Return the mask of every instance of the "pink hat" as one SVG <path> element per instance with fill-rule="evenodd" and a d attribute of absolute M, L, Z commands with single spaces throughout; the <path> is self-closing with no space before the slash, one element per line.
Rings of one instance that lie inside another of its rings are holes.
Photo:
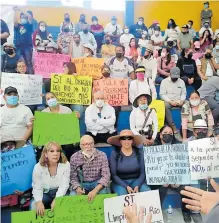
<path fill-rule="evenodd" d="M 199 41 L 195 41 L 194 44 L 195 48 L 200 48 L 200 42 Z"/>
<path fill-rule="evenodd" d="M 159 24 L 159 21 L 157 20 L 155 20 L 151 23 L 154 25 L 155 24 Z"/>

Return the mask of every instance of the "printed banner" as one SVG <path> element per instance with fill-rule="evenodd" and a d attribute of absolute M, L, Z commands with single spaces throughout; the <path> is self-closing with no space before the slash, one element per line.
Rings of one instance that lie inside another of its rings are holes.
<path fill-rule="evenodd" d="M 50 78 L 51 74 L 54 73 L 62 73 L 63 71 L 63 66 L 65 62 L 70 62 L 70 55 L 58 54 L 44 53 L 40 53 L 36 52 L 34 55 L 34 68 L 35 74 L 37 74 L 41 75 L 45 78 Z"/>
<path fill-rule="evenodd" d="M 25 191 L 31 188 L 32 182 L 32 175 L 33 169 L 36 163 L 36 160 L 34 151 L 32 146 L 28 146 L 22 148 L 7 152 L 1 154 L 1 195 L 2 197 L 7 195 L 14 194 L 14 191 L 17 190 L 21 191 Z"/>
<path fill-rule="evenodd" d="M 137 206 L 139 212 L 140 207 L 144 207 L 144 220 L 140 221 L 141 222 L 145 222 L 147 214 L 148 215 L 151 211 L 152 215 L 152 222 L 163 223 L 164 223 L 163 218 L 159 194 L 158 190 L 154 190 L 152 191 L 144 192 L 140 193 L 130 194 L 116 197 L 107 199 L 104 200 L 104 209 L 105 223 L 119 222 L 120 223 L 127 223 L 127 222 L 123 213 L 123 211 L 124 207 L 131 206 L 132 206 L 134 202 Z"/>
<path fill-rule="evenodd" d="M 191 177 L 193 180 L 206 179 L 210 177 L 213 178 L 218 178 L 219 176 L 219 140 L 216 138 L 206 138 L 204 139 L 196 140 L 188 142 L 189 158 L 190 161 Z"/>
<path fill-rule="evenodd" d="M 163 126 L 164 126 L 165 116 L 165 106 L 164 101 L 160 100 L 153 100 L 149 107 L 152 108 L 154 108 L 156 110 L 158 122 L 158 133 Z"/>
<path fill-rule="evenodd" d="M 69 104 L 90 105 L 91 103 L 92 80 L 92 79 L 93 78 L 84 76 L 63 75 L 52 74 L 51 79 L 51 91 L 55 94 L 58 99 L 59 103 Z"/>
<path fill-rule="evenodd" d="M 127 106 L 128 104 L 128 79 L 118 79 L 106 78 L 108 79 L 95 80 L 93 83 L 93 92 L 92 90 L 93 96 L 95 92 L 100 91 L 104 92 L 104 97 L 106 102 L 112 106 Z"/>
<path fill-rule="evenodd" d="M 19 100 L 21 104 L 28 105 L 37 105 L 42 103 L 42 87 L 43 83 L 42 80 L 42 76 L 38 75 L 15 74 L 12 73 L 2 73 L 1 89 L 3 90 L 8 87 L 11 86 L 17 88 L 19 95 Z"/>
<path fill-rule="evenodd" d="M 89 203 L 87 195 L 75 196 L 67 196 L 61 197 L 56 199 L 55 213 L 54 222 L 57 223 L 103 223 L 104 221 L 104 199 L 116 196 L 115 194 L 100 194 L 102 195 L 97 195 L 93 201 L 93 202 Z"/>
<path fill-rule="evenodd" d="M 145 173 L 146 171 L 147 184 L 150 185 L 178 184 L 183 185 L 192 184 L 196 184 L 196 181 L 191 181 L 189 160 L 188 145 L 186 144 L 173 144 L 171 145 L 162 145 L 158 146 L 144 147 Z"/>
<path fill-rule="evenodd" d="M 35 114 L 35 118 L 33 132 L 33 145 L 37 146 L 41 146 L 51 141 L 55 141 L 61 145 L 65 145 L 75 143 L 80 141 L 80 134 L 79 121 L 74 112 L 71 114 L 58 114 L 43 112 L 37 112 L 36 110 Z"/>
<path fill-rule="evenodd" d="M 81 75 L 82 76 L 89 76 L 93 78 L 94 79 L 100 79 L 102 77 L 101 68 L 104 64 L 104 59 L 102 58 L 75 58 L 71 61 L 74 62 L 76 66 L 77 74 Z"/>

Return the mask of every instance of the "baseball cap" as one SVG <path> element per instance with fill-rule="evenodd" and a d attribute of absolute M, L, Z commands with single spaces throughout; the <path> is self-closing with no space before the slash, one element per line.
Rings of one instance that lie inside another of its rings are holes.
<path fill-rule="evenodd" d="M 174 67 L 172 68 L 171 68 L 170 72 L 171 78 L 180 78 L 180 69 L 178 67 Z"/>
<path fill-rule="evenodd" d="M 18 94 L 18 93 L 17 89 L 11 86 L 10 86 L 6 88 L 5 89 L 4 94 L 8 94 L 13 92 Z"/>
<path fill-rule="evenodd" d="M 180 28 L 187 28 L 188 30 L 189 26 L 186 24 L 185 24 Z"/>

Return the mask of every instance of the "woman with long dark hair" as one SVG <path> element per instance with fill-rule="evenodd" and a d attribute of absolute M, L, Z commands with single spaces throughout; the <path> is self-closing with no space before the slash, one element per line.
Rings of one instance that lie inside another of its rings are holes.
<path fill-rule="evenodd" d="M 212 36 L 209 30 L 205 30 L 200 38 L 200 42 L 201 48 L 200 48 L 202 52 L 206 52 L 205 51 L 208 46 L 212 46 L 213 48 L 213 41 Z"/>
<path fill-rule="evenodd" d="M 169 38 L 174 39 L 172 40 L 177 41 L 179 37 L 180 32 L 181 32 L 178 26 L 173 19 L 170 19 L 168 22 L 167 29 L 165 31 L 164 40 L 168 39 Z"/>

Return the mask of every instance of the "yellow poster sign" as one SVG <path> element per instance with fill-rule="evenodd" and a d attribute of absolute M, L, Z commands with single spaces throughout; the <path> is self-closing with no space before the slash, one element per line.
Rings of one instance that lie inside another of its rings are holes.
<path fill-rule="evenodd" d="M 90 105 L 91 103 L 92 82 L 92 78 L 91 77 L 83 76 L 63 75 L 57 74 L 52 74 L 51 77 L 51 91 L 55 94 L 58 99 L 59 103 L 69 104 Z"/>
<path fill-rule="evenodd" d="M 101 68 L 104 64 L 104 59 L 102 58 L 74 58 L 73 57 L 72 62 L 74 62 L 76 66 L 77 74 L 83 76 L 89 76 L 93 78 L 94 79 L 100 79 L 102 76 L 101 72 Z"/>

